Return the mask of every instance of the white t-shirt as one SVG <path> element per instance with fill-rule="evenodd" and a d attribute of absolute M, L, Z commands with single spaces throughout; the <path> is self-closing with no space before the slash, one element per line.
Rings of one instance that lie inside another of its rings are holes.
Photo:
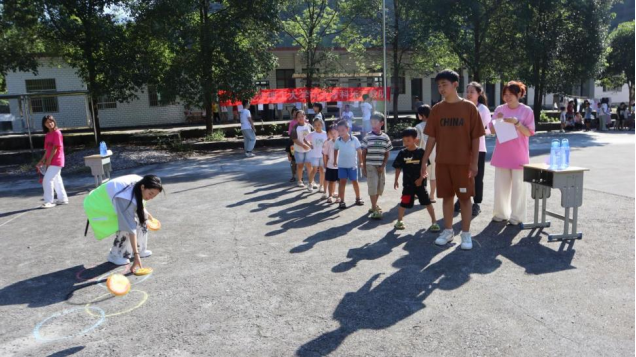
<path fill-rule="evenodd" d="M 349 129 L 351 129 L 352 128 L 354 115 L 352 111 L 343 111 L 341 117 L 344 121 L 345 119 L 349 125 Z"/>
<path fill-rule="evenodd" d="M 251 117 L 251 112 L 246 108 L 240 112 L 241 131 L 242 130 L 249 129 L 253 129 L 249 120 Z"/>
<path fill-rule="evenodd" d="M 423 149 L 426 150 L 426 146 L 428 139 L 428 135 L 424 134 L 424 131 L 427 123 L 423 121 L 422 121 L 415 126 L 418 135 L 417 138 L 420 142 L 418 147 Z M 436 148 L 435 146 L 429 157 L 429 161 L 432 163 L 436 162 L 435 161 L 436 155 Z"/>
<path fill-rule="evenodd" d="M 325 163 L 327 168 L 332 169 L 336 169 L 339 167 L 333 165 L 333 161 L 335 154 L 334 150 L 335 142 L 331 140 L 327 140 L 323 145 L 323 154 L 327 156 L 327 162 Z"/>
<path fill-rule="evenodd" d="M 313 148 L 311 150 L 309 154 L 309 158 L 321 158 L 323 154 L 323 144 L 327 141 L 328 137 L 324 131 L 319 133 L 315 131 L 307 135 L 307 141 L 311 143 Z"/>
<path fill-rule="evenodd" d="M 492 115 L 488 107 L 480 103 L 477 107 L 483 124 L 485 129 L 485 134 L 490 134 L 489 125 L 492 120 Z M 485 135 L 480 137 L 479 152 L 487 152 L 486 143 L 486 139 Z"/>
<path fill-rule="evenodd" d="M 300 142 L 303 142 L 312 131 L 312 126 L 308 123 L 306 121 L 304 125 L 296 124 L 295 136 L 293 132 L 292 135 L 292 139 L 296 139 Z M 311 151 L 305 149 L 301 146 L 295 143 L 294 144 L 294 151 L 300 153 L 305 153 Z"/>
<path fill-rule="evenodd" d="M 367 102 L 365 102 L 361 104 L 362 116 L 362 120 L 366 121 L 370 120 L 371 116 L 371 112 L 373 108 L 371 104 Z"/>

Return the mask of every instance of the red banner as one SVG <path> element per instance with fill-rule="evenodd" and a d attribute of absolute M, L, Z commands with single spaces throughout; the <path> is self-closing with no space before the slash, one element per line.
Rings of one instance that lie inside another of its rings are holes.
<path fill-rule="evenodd" d="M 363 101 L 363 95 L 369 95 L 374 100 L 380 101 L 384 100 L 383 87 L 354 87 L 350 88 L 342 87 L 318 88 L 313 88 L 309 91 L 304 87 L 300 88 L 268 89 L 260 90 L 250 101 L 251 105 L 266 104 L 296 103 L 317 102 L 348 102 Z M 221 106 L 234 106 L 241 105 L 240 101 L 228 101 L 221 101 Z M 390 86 L 387 89 L 387 100 L 390 100 Z"/>

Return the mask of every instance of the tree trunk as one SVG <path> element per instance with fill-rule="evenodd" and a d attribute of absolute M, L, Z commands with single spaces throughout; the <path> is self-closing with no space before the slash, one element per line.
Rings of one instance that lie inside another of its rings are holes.
<path fill-rule="evenodd" d="M 480 32 L 481 32 L 479 20 L 479 13 L 473 13 L 474 19 L 473 18 L 474 31 L 474 59 L 472 67 L 472 73 L 473 71 L 472 80 L 476 82 L 481 83 L 480 72 L 480 52 L 481 48 L 479 39 L 481 35 Z M 460 72 L 460 76 L 462 75 Z"/>
<path fill-rule="evenodd" d="M 632 105 L 630 104 L 634 103 L 635 97 L 635 93 L 634 82 L 632 81 L 628 81 L 627 84 L 628 84 L 629 94 L 629 104 Z"/>
<path fill-rule="evenodd" d="M 399 103 L 398 101 L 400 93 L 401 88 L 399 88 L 400 63 L 398 54 L 399 48 L 399 34 L 400 36 L 399 27 L 399 0 L 394 0 L 394 34 L 392 43 L 393 59 L 393 68 L 391 96 L 392 96 L 392 106 L 394 121 L 397 122 L 398 120 L 398 107 Z"/>

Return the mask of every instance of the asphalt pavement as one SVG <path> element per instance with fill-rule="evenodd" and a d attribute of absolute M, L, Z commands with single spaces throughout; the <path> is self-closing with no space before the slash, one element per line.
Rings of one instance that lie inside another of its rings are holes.
<path fill-rule="evenodd" d="M 255 158 L 246 158 L 239 152 L 227 152 L 118 172 L 113 175 L 155 173 L 163 178 L 167 192 L 149 203 L 148 210 L 162 222 L 163 229 L 148 238 L 153 255 L 142 262 L 155 270 L 148 278 L 130 276 L 133 291 L 123 297 L 111 297 L 102 284 L 109 273 L 124 271 L 105 262 L 112 238 L 96 241 L 90 233 L 84 238 L 85 217 L 81 203 L 93 184 L 93 177 L 75 176 L 64 177 L 71 204 L 39 211 L 42 193 L 36 178 L 0 179 L 0 254 L 3 264 L 0 286 L 0 356 L 295 356 L 629 356 L 634 354 L 634 133 L 567 133 L 572 148 L 571 165 L 590 168 L 585 175 L 584 203 L 579 213 L 579 231 L 583 232 L 583 240 L 547 243 L 547 235 L 564 229 L 559 221 L 540 232 L 491 222 L 494 170 L 487 162 L 482 213 L 472 221 L 473 251 L 459 250 L 459 236 L 447 248 L 434 246 L 435 234 L 425 231 L 431 222 L 421 206 L 407 211 L 405 231 L 393 230 L 400 193 L 392 188 L 394 173 L 389 169 L 385 193 L 379 201 L 386 213 L 380 222 L 367 218 L 366 182 L 361 184 L 365 206 L 340 210 L 288 182 L 290 174 L 284 150 L 259 151 Z M 543 133 L 531 139 L 531 162 L 545 162 L 551 138 L 565 135 Z M 554 190 L 548 208 L 560 211 L 560 193 Z M 353 190 L 347 187 L 347 202 L 353 203 Z M 434 205 L 441 224 L 441 201 Z M 490 153 L 494 144 L 492 137 L 487 141 Z M 459 216 L 453 226 L 459 232 Z"/>

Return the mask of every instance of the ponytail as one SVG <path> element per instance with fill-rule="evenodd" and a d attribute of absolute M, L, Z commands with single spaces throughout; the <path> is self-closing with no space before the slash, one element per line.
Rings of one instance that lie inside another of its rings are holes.
<path fill-rule="evenodd" d="M 145 189 L 158 189 L 161 193 L 163 190 L 161 180 L 158 176 L 152 175 L 145 175 L 141 180 L 134 184 L 132 192 L 131 197 L 135 199 L 137 204 L 137 208 L 136 211 L 140 226 L 144 224 L 146 220 L 145 213 L 145 208 L 143 200 L 142 191 L 141 186 L 143 185 Z"/>
<path fill-rule="evenodd" d="M 473 81 L 468 84 L 468 86 L 470 86 L 474 87 L 477 92 L 479 96 L 478 99 L 478 104 L 482 104 L 487 106 L 487 101 L 488 103 L 487 97 L 482 85 L 480 83 Z"/>

